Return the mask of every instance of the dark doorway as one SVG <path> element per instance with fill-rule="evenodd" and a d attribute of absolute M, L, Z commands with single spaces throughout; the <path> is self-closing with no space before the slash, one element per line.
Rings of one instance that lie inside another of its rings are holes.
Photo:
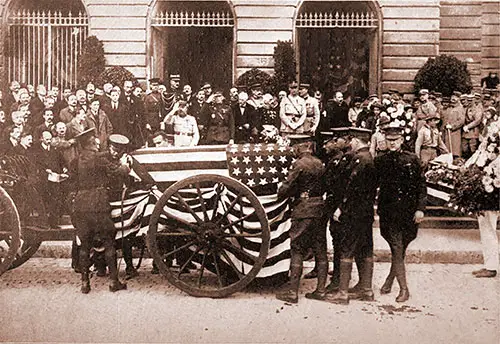
<path fill-rule="evenodd" d="M 230 89 L 232 82 L 233 28 L 219 27 L 198 27 L 194 28 L 188 27 L 170 27 L 160 29 L 159 36 L 163 42 L 164 68 L 165 81 L 170 73 L 180 74 L 182 84 L 190 84 L 194 89 L 202 86 L 202 83 L 206 81 L 212 84 L 214 88 Z"/>
<path fill-rule="evenodd" d="M 300 80 L 307 80 L 314 87 L 324 92 L 326 99 L 332 98 L 336 91 L 341 91 L 345 97 L 354 96 L 367 97 L 369 90 L 369 79 L 370 45 L 371 40 L 370 33 L 365 30 L 354 29 L 302 29 L 298 31 L 298 37 L 300 49 Z"/>

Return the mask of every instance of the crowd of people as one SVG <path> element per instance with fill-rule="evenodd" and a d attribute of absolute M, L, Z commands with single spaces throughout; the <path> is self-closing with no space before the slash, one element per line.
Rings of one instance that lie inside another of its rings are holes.
<path fill-rule="evenodd" d="M 321 91 L 312 92 L 311 85 L 294 81 L 276 95 L 265 93 L 259 83 L 229 89 L 228 97 L 205 82 L 198 91 L 186 84 L 181 88 L 180 75 L 172 74 L 166 87 L 157 78 L 149 79 L 149 88 L 146 92 L 131 79 L 120 85 L 104 84 L 101 90 L 91 83 L 79 90 L 25 86 L 16 81 L 10 83 L 8 92 L 0 95 L 0 156 L 25 155 L 36 164 L 40 192 L 46 205 L 50 226 L 56 226 L 64 207 L 65 193 L 61 185 L 74 170 L 93 176 L 89 169 L 102 159 L 95 152 L 112 153 L 101 167 L 102 176 L 109 175 L 106 169 L 120 170 L 121 163 L 114 151 L 125 136 L 129 150 L 144 147 L 194 146 L 199 145 L 293 141 L 298 135 L 322 144 L 317 154 L 324 162 L 313 156 L 310 144 L 298 145 L 296 166 L 279 192 L 281 197 L 292 197 L 295 201 L 290 234 L 292 241 L 292 258 L 289 288 L 277 296 L 283 300 L 296 303 L 305 245 L 313 241 L 317 265 L 318 288 L 307 297 L 325 299 L 330 291 L 337 291 L 332 301 L 346 304 L 350 298 L 372 300 L 373 249 L 372 226 L 376 188 L 379 187 L 378 207 L 382 235 L 389 243 L 393 257 L 391 269 L 381 292 L 389 293 L 394 279 L 398 280 L 401 289 L 396 301 L 405 302 L 409 297 L 404 265 L 406 247 L 416 237 L 417 225 L 422 218 L 425 195 L 425 180 L 421 178 L 428 163 L 441 153 L 452 153 L 455 158 L 467 158 L 474 153 L 489 122 L 498 120 L 500 101 L 498 90 L 488 90 L 482 93 L 462 94 L 456 90 L 449 98 L 437 92 L 421 89 L 416 99 L 392 89 L 380 97 L 372 95 L 365 99 L 353 96 L 346 101 L 342 92 L 336 92 L 334 99 L 323 100 Z M 334 243 L 334 275 L 329 286 L 325 287 L 327 275 L 326 248 L 326 224 L 329 219 Z M 361 279 L 350 295 L 348 288 L 352 266 L 355 259 Z M 113 280 L 110 289 L 117 290 L 123 289 L 113 269 Z M 89 292 L 87 265 L 81 292 Z M 79 214 L 78 222 L 88 227 L 87 215 Z M 91 141 L 81 138 L 91 131 Z M 324 137 L 333 137 L 323 147 Z M 322 199 L 324 191 L 328 195 L 325 205 Z M 109 262 L 116 257 L 110 253 Z M 86 254 L 83 261 L 88 265 Z"/>

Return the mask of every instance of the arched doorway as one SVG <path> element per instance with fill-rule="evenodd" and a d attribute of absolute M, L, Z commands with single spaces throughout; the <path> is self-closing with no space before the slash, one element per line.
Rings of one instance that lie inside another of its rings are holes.
<path fill-rule="evenodd" d="M 8 80 L 15 80 L 34 85 L 43 84 L 49 87 L 55 86 L 76 88 L 78 57 L 82 48 L 83 42 L 88 35 L 88 18 L 84 6 L 80 0 L 18 0 L 10 3 L 6 18 L 8 28 L 7 33 L 5 54 Z"/>
<path fill-rule="evenodd" d="M 167 79 L 169 74 L 180 74 L 182 83 L 191 85 L 194 89 L 201 86 L 204 81 L 210 82 L 213 86 L 225 89 L 231 87 L 233 76 L 234 24 L 234 18 L 231 6 L 225 1 L 173 1 L 159 0 L 153 9 L 151 19 L 151 29 L 150 72 L 151 76 Z"/>
<path fill-rule="evenodd" d="M 311 83 L 313 87 L 323 91 L 327 100 L 332 97 L 336 91 L 342 91 L 346 97 L 358 96 L 365 97 L 369 94 L 377 93 L 379 80 L 379 44 L 380 22 L 379 12 L 373 1 L 304 1 L 298 10 L 295 23 L 296 27 L 296 44 L 299 63 L 299 74 L 301 80 Z"/>

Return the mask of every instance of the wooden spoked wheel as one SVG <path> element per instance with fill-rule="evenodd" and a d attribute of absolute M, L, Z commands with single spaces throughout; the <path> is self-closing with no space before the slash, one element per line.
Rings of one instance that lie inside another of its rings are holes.
<path fill-rule="evenodd" d="M 147 244 L 158 268 L 171 284 L 193 296 L 219 298 L 224 297 L 241 290 L 253 280 L 266 261 L 270 243 L 270 232 L 267 216 L 256 195 L 247 187 L 233 178 L 217 175 L 205 174 L 184 179 L 174 184 L 165 191 L 156 204 L 150 220 Z"/>
<path fill-rule="evenodd" d="M 11 269 L 19 267 L 33 256 L 41 245 L 41 241 L 38 237 L 37 231 L 45 229 L 48 227 L 47 222 L 47 218 L 44 204 L 37 190 L 33 187 L 26 185 L 19 184 L 17 189 L 13 189 L 13 195 L 16 195 L 15 200 L 18 205 L 19 213 L 21 220 L 21 244 L 10 267 Z"/>
<path fill-rule="evenodd" d="M 19 215 L 14 202 L 10 196 L 4 189 L 0 187 L 0 275 L 2 275 L 11 265 L 15 259 L 17 253 L 20 246 L 21 241 L 20 237 L 21 231 Z"/>

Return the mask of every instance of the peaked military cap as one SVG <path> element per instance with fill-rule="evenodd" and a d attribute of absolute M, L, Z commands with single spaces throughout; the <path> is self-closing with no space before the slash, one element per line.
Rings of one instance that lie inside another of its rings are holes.
<path fill-rule="evenodd" d="M 349 135 L 352 137 L 360 139 L 366 142 L 369 142 L 372 132 L 370 129 L 366 129 L 362 128 L 351 127 L 350 129 L 349 127 Z"/>
<path fill-rule="evenodd" d="M 385 136 L 385 138 L 391 140 L 395 140 L 402 137 L 404 133 L 402 128 L 398 126 L 395 127 L 387 126 L 383 128 L 383 132 Z"/>
<path fill-rule="evenodd" d="M 299 87 L 301 88 L 305 88 L 309 89 L 310 88 L 310 84 L 306 83 L 300 83 Z"/>
<path fill-rule="evenodd" d="M 429 90 L 427 89 L 422 89 L 419 91 L 419 95 L 420 93 L 421 95 L 424 94 L 429 94 Z"/>
<path fill-rule="evenodd" d="M 175 80 L 179 81 L 180 79 L 180 75 L 178 74 L 170 74 L 169 79 L 171 80 Z"/>
<path fill-rule="evenodd" d="M 458 96 L 456 97 L 461 97 L 462 95 L 463 94 L 459 91 L 453 91 L 453 95 Z"/>
<path fill-rule="evenodd" d="M 126 136 L 119 134 L 111 134 L 109 138 L 109 142 L 110 144 L 116 146 L 114 147 L 119 147 L 123 148 L 127 146 L 130 142 L 130 141 Z"/>

